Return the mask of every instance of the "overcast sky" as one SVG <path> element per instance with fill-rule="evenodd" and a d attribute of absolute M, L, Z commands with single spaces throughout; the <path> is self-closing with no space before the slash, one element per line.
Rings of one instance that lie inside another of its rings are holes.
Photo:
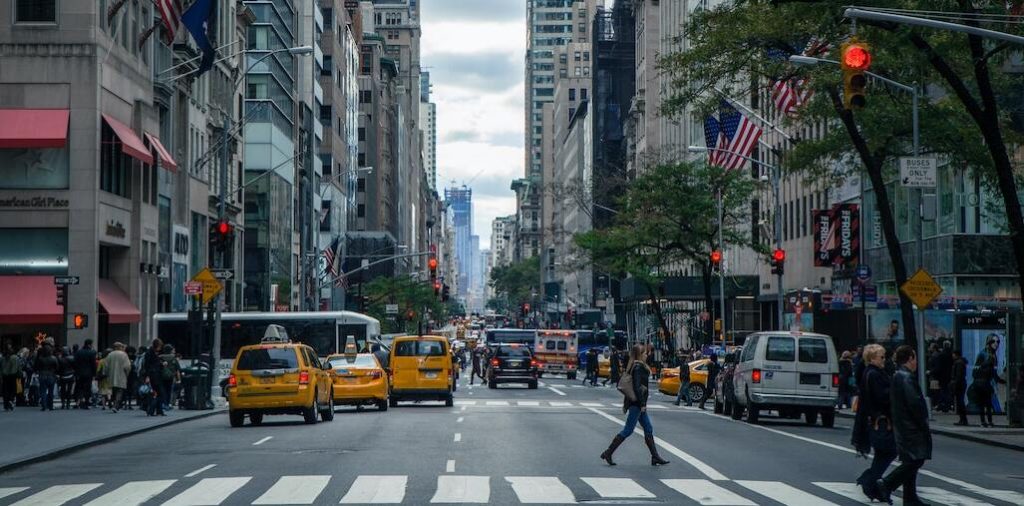
<path fill-rule="evenodd" d="M 474 234 L 480 235 L 481 248 L 489 248 L 491 221 L 498 216 L 514 214 L 516 198 L 510 189 L 511 181 L 524 174 L 524 60 L 526 36 L 525 14 L 526 6 L 524 0 L 424 0 L 422 4 L 422 30 L 421 63 L 430 72 L 433 89 L 432 99 L 437 105 L 437 136 L 438 190 L 442 195 L 444 188 L 465 183 L 473 189 Z"/>

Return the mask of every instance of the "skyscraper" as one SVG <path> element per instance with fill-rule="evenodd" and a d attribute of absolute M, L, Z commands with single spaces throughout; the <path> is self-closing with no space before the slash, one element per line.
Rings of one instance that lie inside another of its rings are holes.
<path fill-rule="evenodd" d="M 455 252 L 457 271 L 458 297 L 465 298 L 471 288 L 473 255 L 472 246 L 472 190 L 465 186 L 445 189 L 445 198 L 453 214 L 455 233 Z"/>

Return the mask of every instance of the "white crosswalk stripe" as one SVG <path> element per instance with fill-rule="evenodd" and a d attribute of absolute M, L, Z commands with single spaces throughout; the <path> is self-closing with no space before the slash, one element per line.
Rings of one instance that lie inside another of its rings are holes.
<path fill-rule="evenodd" d="M 517 401 L 517 405 L 520 406 L 538 406 L 541 404 L 537 401 Z"/>
<path fill-rule="evenodd" d="M 443 475 L 438 477 L 436 491 L 430 503 L 478 503 L 485 504 L 489 502 L 490 496 L 490 476 L 467 476 Z"/>
<path fill-rule="evenodd" d="M 918 496 L 925 502 L 935 503 L 950 506 L 991 506 L 989 503 L 971 498 L 966 496 L 950 492 L 946 490 L 934 487 L 918 487 Z"/>
<path fill-rule="evenodd" d="M 509 406 L 509 403 L 506 401 L 487 401 L 486 404 L 488 406 Z"/>
<path fill-rule="evenodd" d="M 520 502 L 527 504 L 576 504 L 575 497 L 570 489 L 556 477 L 522 477 L 505 477 L 506 481 L 510 483 Z"/>
<path fill-rule="evenodd" d="M 207 478 L 202 480 L 188 489 L 164 503 L 164 506 L 215 506 L 220 504 L 236 491 L 250 481 L 251 477 L 229 477 L 227 478 Z"/>
<path fill-rule="evenodd" d="M 734 482 L 746 488 L 780 503 L 792 506 L 835 506 L 835 503 L 830 502 L 809 493 L 803 491 L 785 483 L 777 481 L 760 481 L 738 480 Z"/>
<path fill-rule="evenodd" d="M 824 489 L 862 504 L 872 504 L 872 501 L 866 498 L 859 485 L 854 483 L 842 482 L 813 482 L 813 484 Z M 902 504 L 901 498 L 892 497 L 894 505 Z"/>
<path fill-rule="evenodd" d="M 699 479 L 663 479 L 662 482 L 669 487 L 679 492 L 702 505 L 709 506 L 756 506 L 754 503 L 731 491 L 709 480 Z"/>
<path fill-rule="evenodd" d="M 154 480 L 150 481 L 136 481 L 126 483 L 118 488 L 99 497 L 87 503 L 86 506 L 129 506 L 140 505 L 158 495 L 176 482 L 176 480 Z"/>
<path fill-rule="evenodd" d="M 476 401 L 464 400 L 455 400 L 454 403 L 456 405 L 464 405 L 471 406 L 476 405 Z"/>
<path fill-rule="evenodd" d="M 19 501 L 11 506 L 58 506 L 83 495 L 102 485 L 101 483 L 91 483 L 89 484 L 83 484 L 61 485 L 52 486 Z"/>
<path fill-rule="evenodd" d="M 603 407 L 605 406 L 601 403 L 593 402 L 580 402 L 579 405 L 585 407 Z"/>
<path fill-rule="evenodd" d="M 588 484 L 599 495 L 603 498 L 627 499 L 636 498 L 653 498 L 657 497 L 632 479 L 626 478 L 612 478 L 582 477 L 581 480 Z"/>
<path fill-rule="evenodd" d="M 554 401 L 549 401 L 550 406 L 555 407 L 571 407 L 574 405 L 570 402 Z"/>
<path fill-rule="evenodd" d="M 0 498 L 2 498 L 17 494 L 26 490 L 30 487 L 4 487 L 0 489 Z"/>
<path fill-rule="evenodd" d="M 313 504 L 332 478 L 328 475 L 318 475 L 316 476 L 283 476 L 268 490 L 252 503 L 259 505 L 278 505 Z"/>
<path fill-rule="evenodd" d="M 358 476 L 352 486 L 341 500 L 341 504 L 361 504 L 365 503 L 382 504 L 397 504 L 403 501 L 405 494 L 408 480 L 408 476 L 378 476 Z"/>

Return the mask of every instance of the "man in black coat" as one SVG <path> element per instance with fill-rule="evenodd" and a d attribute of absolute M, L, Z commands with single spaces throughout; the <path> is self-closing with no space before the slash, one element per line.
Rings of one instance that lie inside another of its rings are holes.
<path fill-rule="evenodd" d="M 951 377 L 949 387 L 954 401 L 956 413 L 958 416 L 958 420 L 954 425 L 967 426 L 968 424 L 965 397 L 967 389 L 966 377 L 967 371 L 967 363 L 959 350 L 952 351 L 953 360 L 951 370 Z"/>
<path fill-rule="evenodd" d="M 74 360 L 73 365 L 75 376 L 75 398 L 77 399 L 79 409 L 89 409 L 89 406 L 92 394 L 92 383 L 97 371 L 97 353 L 92 347 L 93 342 L 92 339 L 86 339 L 83 346 L 74 353 Z"/>
<path fill-rule="evenodd" d="M 923 504 L 917 496 L 916 484 L 918 471 L 932 456 L 932 440 L 928 420 L 928 411 L 926 401 L 918 383 L 916 373 L 918 365 L 916 354 L 911 346 L 903 345 L 896 350 L 895 359 L 898 369 L 893 378 L 890 392 L 894 431 L 901 464 L 886 477 L 877 481 L 876 485 L 883 501 L 889 502 L 891 491 L 903 486 L 903 505 L 910 506 Z"/>

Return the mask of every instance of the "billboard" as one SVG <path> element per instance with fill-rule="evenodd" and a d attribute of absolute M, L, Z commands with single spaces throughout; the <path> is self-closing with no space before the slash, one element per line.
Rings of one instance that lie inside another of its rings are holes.
<path fill-rule="evenodd" d="M 812 210 L 812 220 L 814 236 L 814 266 L 819 267 L 839 266 L 849 268 L 857 265 L 858 261 L 860 235 L 859 231 L 860 223 L 859 208 L 857 204 L 837 204 L 828 210 Z"/>

